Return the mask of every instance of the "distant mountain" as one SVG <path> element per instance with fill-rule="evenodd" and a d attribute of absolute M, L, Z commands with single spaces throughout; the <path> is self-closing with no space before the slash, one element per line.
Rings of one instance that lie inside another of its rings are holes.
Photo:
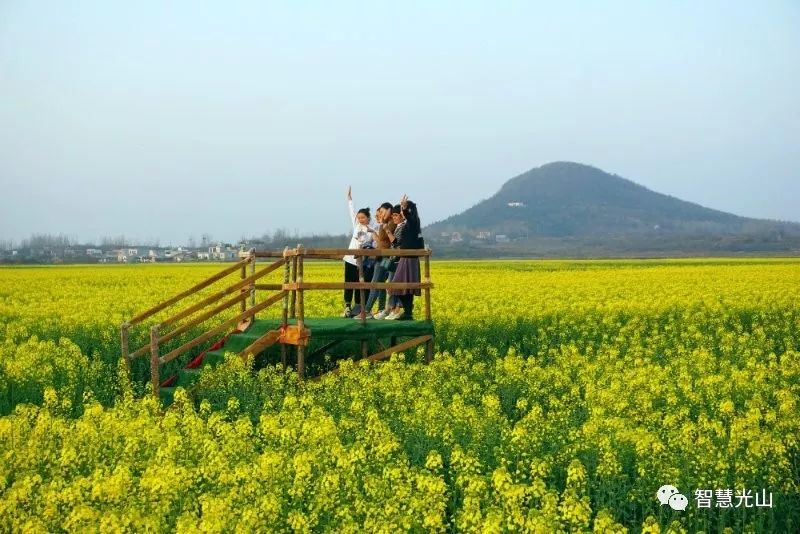
<path fill-rule="evenodd" d="M 705 246 L 717 252 L 725 249 L 720 243 L 735 243 L 743 240 L 752 244 L 753 239 L 780 242 L 787 238 L 800 238 L 800 224 L 747 218 L 708 208 L 648 189 L 629 180 L 587 165 L 568 162 L 554 162 L 531 170 L 507 181 L 496 194 L 461 213 L 430 225 L 424 231 L 430 242 L 474 244 L 545 240 L 549 243 L 566 240 L 579 248 L 581 243 L 607 243 L 613 248 L 622 248 L 631 253 L 641 249 L 637 242 L 648 248 L 663 246 L 668 241 L 680 253 L 680 237 L 691 238 L 702 250 Z M 771 244 L 767 249 L 775 250 Z"/>
<path fill-rule="evenodd" d="M 658 230 L 663 232 L 690 231 L 739 232 L 753 220 L 708 208 L 653 191 L 626 179 L 587 165 L 567 162 L 558 162 L 541 166 L 507 181 L 494 196 L 477 204 L 465 211 L 429 226 L 428 231 L 487 231 L 516 237 L 522 235 L 548 237 L 620 235 Z"/>

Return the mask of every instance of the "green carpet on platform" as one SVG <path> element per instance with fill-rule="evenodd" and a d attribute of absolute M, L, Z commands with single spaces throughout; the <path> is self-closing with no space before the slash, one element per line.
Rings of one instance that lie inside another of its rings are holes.
<path fill-rule="evenodd" d="M 363 323 L 358 320 L 343 318 L 307 318 L 304 325 L 311 333 L 311 340 L 323 338 L 327 341 L 337 340 L 374 341 L 379 339 L 415 337 L 434 334 L 434 327 L 432 321 L 410 321 L 368 320 Z M 222 348 L 217 351 L 210 352 L 209 355 L 221 355 L 227 352 L 240 352 L 269 331 L 280 328 L 281 323 L 280 319 L 258 319 L 244 332 L 231 335 Z M 289 324 L 296 324 L 296 320 L 289 320 Z"/>

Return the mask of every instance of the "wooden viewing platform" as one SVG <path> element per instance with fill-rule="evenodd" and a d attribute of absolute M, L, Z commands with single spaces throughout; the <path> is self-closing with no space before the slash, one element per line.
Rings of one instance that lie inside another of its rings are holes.
<path fill-rule="evenodd" d="M 129 368 L 133 360 L 150 354 L 150 380 L 153 394 L 158 395 L 161 389 L 170 389 L 175 385 L 190 387 L 199 374 L 199 368 L 220 361 L 224 352 L 235 352 L 242 357 L 259 355 L 273 345 L 280 345 L 281 362 L 286 367 L 291 356 L 301 379 L 305 378 L 307 357 L 315 357 L 343 341 L 357 341 L 360 346 L 359 356 L 374 362 L 396 353 L 424 344 L 427 362 L 433 355 L 434 328 L 431 315 L 430 249 L 307 249 L 300 245 L 294 248 L 275 251 L 253 249 L 243 253 L 240 261 L 124 322 L 120 329 L 121 352 Z M 345 289 L 418 289 L 422 291 L 424 319 L 412 321 L 371 320 L 365 317 L 365 291 L 356 291 L 361 310 L 360 319 L 334 317 L 310 318 L 305 316 L 305 295 L 307 291 Z M 415 256 L 420 257 L 421 278 L 419 283 L 371 283 L 364 279 L 364 257 Z M 309 282 L 304 277 L 305 260 L 340 260 L 346 255 L 356 256 L 360 282 Z M 150 327 L 150 344 L 131 351 L 129 345 L 130 330 L 158 313 L 174 306 L 215 283 L 238 273 L 240 277 L 225 288 L 179 310 Z M 236 306 L 240 312 L 166 353 L 163 349 L 165 344 Z M 201 348 L 213 342 L 176 374 L 163 381 L 160 367 L 194 349 Z M 257 317 L 264 310 L 277 305 L 281 307 L 280 318 Z M 310 354 L 306 354 L 312 337 L 328 341 Z M 262 279 L 271 273 L 282 274 L 282 281 L 266 284 Z M 260 258 L 269 260 L 259 269 L 257 263 Z M 370 344 L 380 349 L 370 355 Z"/>

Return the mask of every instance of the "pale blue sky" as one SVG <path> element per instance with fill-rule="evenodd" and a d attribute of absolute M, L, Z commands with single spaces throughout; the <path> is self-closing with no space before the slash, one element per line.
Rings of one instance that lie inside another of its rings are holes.
<path fill-rule="evenodd" d="M 83 2 L 0 0 L 0 239 L 20 239 L 34 232 L 64 233 L 88 240 L 116 234 L 177 243 L 205 232 L 228 240 L 279 229 L 333 233 L 348 231 L 344 188 L 351 183 L 358 206 L 398 199 L 403 192 L 418 201 L 424 224 L 443 218 L 492 194 L 510 177 L 553 160 L 579 161 L 625 176 L 658 191 L 741 215 L 800 220 L 800 2 L 283 2 L 109 1 Z"/>

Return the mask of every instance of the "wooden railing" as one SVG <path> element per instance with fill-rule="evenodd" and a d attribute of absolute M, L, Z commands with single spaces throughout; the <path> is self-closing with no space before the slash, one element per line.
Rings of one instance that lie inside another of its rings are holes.
<path fill-rule="evenodd" d="M 305 376 L 305 347 L 309 338 L 305 323 L 305 290 L 358 290 L 362 324 L 366 321 L 365 290 L 418 289 L 424 292 L 424 318 L 429 321 L 431 317 L 430 249 L 307 249 L 298 244 L 297 248 L 274 251 L 253 249 L 241 253 L 242 259 L 231 266 L 135 316 L 121 325 L 120 334 L 122 355 L 130 369 L 131 361 L 150 353 L 150 381 L 154 395 L 158 394 L 160 379 L 160 366 L 238 325 L 243 327 L 259 313 L 270 306 L 281 302 L 281 362 L 286 365 L 286 344 L 297 346 L 297 370 L 301 378 Z M 421 259 L 421 276 L 419 283 L 375 283 L 365 281 L 364 257 L 385 257 L 386 256 L 417 257 Z M 225 288 L 205 297 L 150 326 L 150 343 L 130 352 L 129 347 L 130 329 L 238 271 L 240 279 Z M 356 256 L 359 282 L 307 282 L 304 278 L 305 260 L 335 259 L 340 260 L 346 255 Z M 239 304 L 239 313 L 164 354 L 160 354 L 163 345 Z M 283 267 L 283 283 L 261 284 L 256 283 L 259 279 Z M 432 352 L 432 335 L 417 338 L 427 344 L 426 358 L 430 359 Z M 275 261 L 256 271 L 257 258 L 270 258 Z M 257 291 L 279 291 L 257 303 Z M 367 355 L 366 342 L 362 342 L 362 352 Z M 170 326 L 175 328 L 165 333 L 161 330 Z M 288 325 L 289 319 L 296 319 L 295 325 Z"/>
<path fill-rule="evenodd" d="M 258 303 L 256 297 L 256 281 L 284 266 L 286 260 L 282 258 L 256 271 L 256 252 L 252 248 L 241 260 L 210 277 L 135 316 L 121 325 L 120 334 L 122 355 L 130 369 L 131 361 L 150 353 L 150 381 L 154 394 L 158 394 L 161 366 L 227 330 L 250 320 L 260 311 L 282 300 L 285 295 L 283 290 Z M 150 343 L 132 351 L 129 346 L 130 330 L 155 315 L 182 302 L 215 283 L 239 271 L 239 280 L 166 317 L 156 324 L 150 326 Z M 239 304 L 238 314 L 162 355 L 161 350 L 164 344 L 184 334 L 233 307 Z M 175 327 L 168 332 L 162 330 L 170 326 Z"/>
<path fill-rule="evenodd" d="M 387 290 L 396 289 L 421 289 L 424 295 L 424 316 L 426 321 L 431 321 L 431 290 L 433 286 L 430 279 L 430 248 L 420 249 L 307 249 L 298 244 L 294 249 L 286 248 L 282 251 L 254 251 L 255 257 L 272 258 L 282 256 L 286 260 L 286 270 L 288 274 L 284 279 L 284 283 L 281 287 L 288 302 L 284 305 L 282 319 L 283 328 L 286 328 L 288 318 L 296 318 L 296 327 L 302 334 L 305 330 L 304 293 L 308 290 L 337 290 L 352 289 L 359 290 L 360 317 L 362 324 L 366 322 L 366 290 L 377 289 Z M 421 261 L 420 283 L 369 282 L 365 281 L 364 257 L 386 257 L 419 257 Z M 304 264 L 306 259 L 325 260 L 340 260 L 347 255 L 356 256 L 359 282 L 305 282 L 304 277 Z M 305 346 L 301 342 L 297 347 L 297 371 L 301 378 L 305 376 Z M 432 336 L 427 336 L 416 344 L 426 342 L 426 359 L 431 360 L 433 347 Z M 286 345 L 281 345 L 282 364 L 286 365 Z M 367 343 L 362 341 L 361 346 L 362 356 L 367 357 Z"/>

